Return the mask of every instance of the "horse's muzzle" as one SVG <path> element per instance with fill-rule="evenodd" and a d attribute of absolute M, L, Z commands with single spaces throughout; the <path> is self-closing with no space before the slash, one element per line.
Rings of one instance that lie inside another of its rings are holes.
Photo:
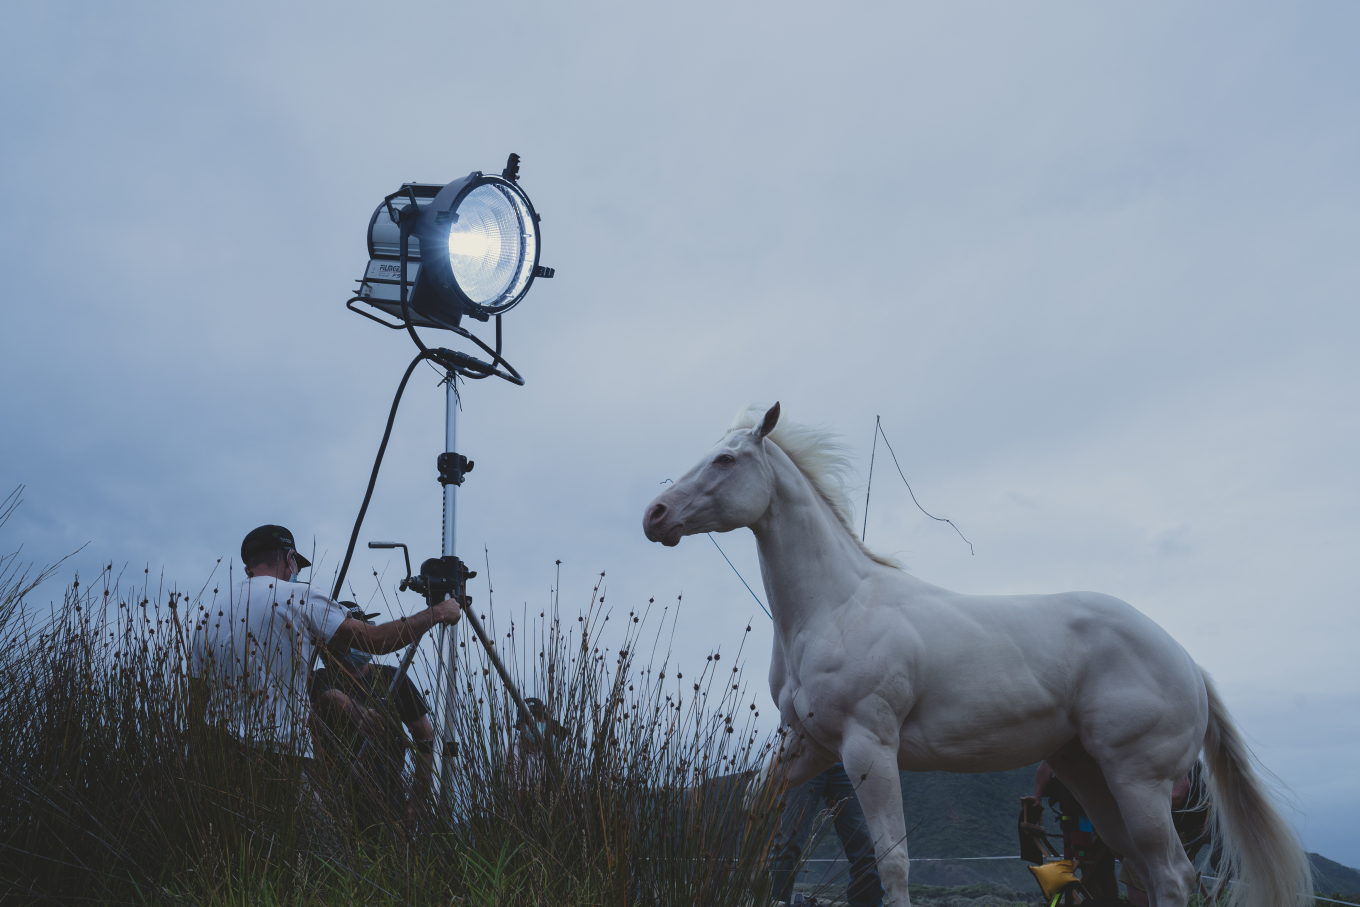
<path fill-rule="evenodd" d="M 678 544 L 684 533 L 684 523 L 673 518 L 670 508 L 658 499 L 649 505 L 644 516 L 643 527 L 645 535 L 650 541 L 659 542 L 668 547 L 673 547 Z"/>

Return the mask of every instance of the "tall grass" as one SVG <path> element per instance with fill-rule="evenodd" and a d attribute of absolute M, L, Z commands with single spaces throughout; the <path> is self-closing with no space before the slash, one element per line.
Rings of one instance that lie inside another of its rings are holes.
<path fill-rule="evenodd" d="M 715 653 L 691 674 L 673 664 L 662 638 L 668 622 L 637 607 L 627 615 L 606 611 L 598 584 L 579 613 L 563 616 L 557 597 L 534 618 L 494 632 L 495 644 L 526 695 L 541 698 L 566 733 L 530 775 L 512 770 L 506 757 L 518 734 L 513 705 L 472 634 L 459 632 L 459 657 L 448 670 L 458 696 L 440 717 L 436 735 L 457 742 L 450 772 L 425 795 L 419 827 L 357 828 L 348 778 L 253 789 L 229 731 L 203 718 L 185 667 L 194 614 L 212 601 L 208 585 L 195 596 L 155 588 L 147 571 L 132 585 L 106 568 L 93 582 L 73 581 L 50 609 L 34 604 L 37 585 L 50 577 L 24 573 L 13 556 L 0 561 L 0 766 L 0 902 L 7 904 L 306 904 L 743 905 L 768 903 L 770 849 L 780 816 L 773 790 L 759 792 L 749 811 L 741 808 L 746 776 L 779 740 L 759 738 L 735 657 Z"/>

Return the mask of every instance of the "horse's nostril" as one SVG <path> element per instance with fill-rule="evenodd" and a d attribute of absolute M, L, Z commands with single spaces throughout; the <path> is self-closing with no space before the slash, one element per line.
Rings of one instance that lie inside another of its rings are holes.
<path fill-rule="evenodd" d="M 654 522 L 662 518 L 668 510 L 664 504 L 657 504 L 652 510 L 649 519 Z"/>

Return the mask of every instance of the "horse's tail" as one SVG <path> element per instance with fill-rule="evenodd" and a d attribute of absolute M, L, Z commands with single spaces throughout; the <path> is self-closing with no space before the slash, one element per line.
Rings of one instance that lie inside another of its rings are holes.
<path fill-rule="evenodd" d="M 1210 676 L 1201 668 L 1208 699 L 1209 716 L 1203 749 L 1210 776 L 1210 852 L 1219 855 L 1213 895 L 1223 907 L 1289 907 L 1314 903 L 1310 864 L 1297 837 L 1272 802 L 1254 766 L 1254 758 L 1242 740 Z M 1236 883 L 1225 889 L 1230 879 Z"/>

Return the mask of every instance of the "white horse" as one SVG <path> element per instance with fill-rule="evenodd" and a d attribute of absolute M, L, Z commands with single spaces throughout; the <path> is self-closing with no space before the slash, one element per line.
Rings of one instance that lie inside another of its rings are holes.
<path fill-rule="evenodd" d="M 843 448 L 826 431 L 780 422 L 778 402 L 766 412 L 747 406 L 715 448 L 646 508 L 643 524 L 647 538 L 673 547 L 686 535 L 750 527 L 756 536 L 764 585 L 775 628 L 769 682 L 790 742 L 752 784 L 766 784 L 776 771 L 787 786 L 802 784 L 839 760 L 858 787 L 889 905 L 909 905 L 906 834 L 898 771 L 994 772 L 1046 760 L 1083 805 L 1100 834 L 1145 880 L 1153 907 L 1184 907 L 1198 880 L 1171 823 L 1172 788 L 1203 752 L 1210 776 L 1214 842 L 1221 848 L 1220 875 L 1236 879 L 1224 902 L 1254 907 L 1311 904 L 1311 875 L 1302 848 L 1257 778 L 1252 760 L 1210 678 L 1165 631 L 1133 607 L 1108 595 L 1086 592 L 1040 595 L 986 596 L 958 594 L 923 582 L 863 546 L 851 530 Z"/>

